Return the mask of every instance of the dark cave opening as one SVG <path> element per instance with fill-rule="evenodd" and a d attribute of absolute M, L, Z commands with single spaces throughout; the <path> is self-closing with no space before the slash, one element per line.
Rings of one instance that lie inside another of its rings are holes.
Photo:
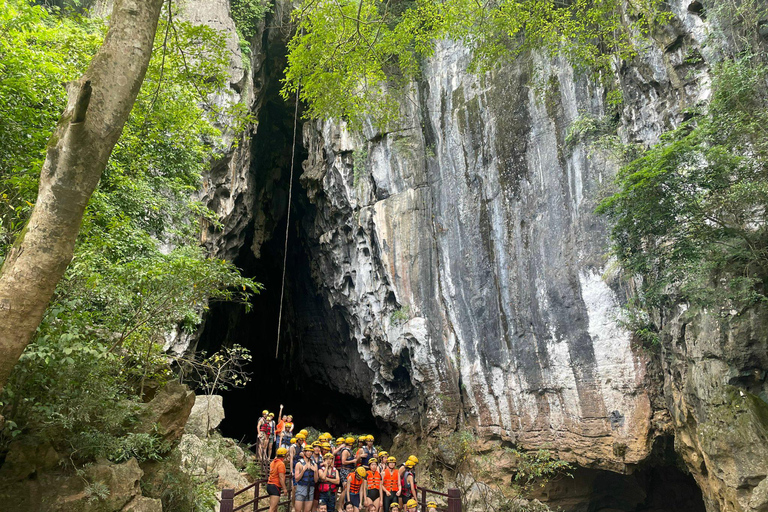
<path fill-rule="evenodd" d="M 657 438 L 651 455 L 647 461 L 638 467 L 630 474 L 622 474 L 603 470 L 577 467 L 573 473 L 573 478 L 563 477 L 549 484 L 536 496 L 556 510 L 559 506 L 565 512 L 706 512 L 701 491 L 693 478 L 685 469 L 674 449 L 674 441 L 671 436 Z"/>
<path fill-rule="evenodd" d="M 298 121 L 294 168 L 284 305 L 279 354 L 275 357 L 283 264 L 295 103 L 283 101 L 278 92 L 280 84 L 274 77 L 280 76 L 286 50 L 278 42 L 265 36 L 272 44 L 265 66 L 269 66 L 264 102 L 259 114 L 259 127 L 251 143 L 252 159 L 250 171 L 255 181 L 254 218 L 263 213 L 263 218 L 252 221 L 246 229 L 246 237 L 234 262 L 243 272 L 264 285 L 264 290 L 252 299 L 250 311 L 241 305 L 228 303 L 212 303 L 195 350 L 211 353 L 223 346 L 242 345 L 251 351 L 253 361 L 248 369 L 252 379 L 245 388 L 222 391 L 226 417 L 220 428 L 224 435 L 251 443 L 255 442 L 258 417 L 263 408 L 278 413 L 280 404 L 285 405 L 284 414 L 293 414 L 297 429 L 309 426 L 338 434 L 350 432 L 374 434 L 379 439 L 387 427 L 373 418 L 370 404 L 364 398 L 341 393 L 325 379 L 312 378 L 312 367 L 319 354 L 339 358 L 354 354 L 345 321 L 324 302 L 313 281 L 306 234 L 314 219 L 315 210 L 299 180 L 307 153 L 301 142 L 301 117 Z M 257 248 L 258 258 L 252 247 L 256 236 L 257 221 L 266 241 Z"/>

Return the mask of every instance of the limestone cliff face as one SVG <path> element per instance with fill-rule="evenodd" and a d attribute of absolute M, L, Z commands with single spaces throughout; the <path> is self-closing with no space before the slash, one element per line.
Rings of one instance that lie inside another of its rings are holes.
<path fill-rule="evenodd" d="M 309 257 L 311 280 L 288 290 L 292 369 L 341 393 L 366 400 L 376 417 L 416 436 L 470 427 L 489 440 L 513 441 L 527 448 L 545 447 L 578 464 L 628 473 L 649 456 L 655 437 L 674 434 L 676 448 L 704 493 L 709 512 L 768 510 L 765 383 L 765 314 L 755 310 L 724 321 L 714 313 L 664 312 L 662 355 L 654 358 L 636 345 L 617 319 L 628 293 L 609 258 L 608 224 L 593 209 L 609 188 L 618 167 L 607 152 L 567 138 L 578 117 L 606 115 L 605 91 L 562 61 L 530 57 L 479 77 L 467 71 L 471 56 L 459 45 L 443 41 L 402 103 L 400 121 L 382 133 L 370 127 L 352 134 L 343 123 L 312 121 L 303 126 L 304 160 L 298 200 L 305 212 L 292 232 Z M 683 109 L 708 100 L 708 66 L 716 58 L 704 43 L 710 24 L 688 9 L 689 1 L 670 1 L 675 19 L 656 30 L 637 58 L 616 71 L 625 100 L 618 122 L 622 141 L 648 145 L 683 119 Z M 211 171 L 204 198 L 220 215 L 226 227 L 205 240 L 218 254 L 233 259 L 246 243 L 257 260 L 284 215 L 286 163 L 265 147 L 243 144 Z M 279 78 L 263 45 L 279 39 L 277 35 L 254 39 L 251 69 L 234 89 L 245 96 L 256 113 L 262 108 L 267 84 Z"/>
<path fill-rule="evenodd" d="M 649 380 L 646 354 L 633 348 L 630 334 L 616 321 L 624 294 L 608 260 L 608 226 L 593 210 L 616 174 L 616 164 L 599 151 L 565 141 L 578 116 L 605 116 L 604 89 L 575 74 L 565 62 L 526 58 L 481 77 L 467 72 L 471 55 L 462 47 L 445 41 L 425 66 L 423 77 L 402 103 L 402 118 L 387 132 L 349 133 L 343 123 L 316 122 L 305 125 L 304 138 L 309 154 L 302 179 L 318 213 L 309 231 L 314 277 L 332 308 L 342 310 L 371 380 L 373 413 L 419 433 L 468 424 L 488 436 L 515 441 L 529 448 L 550 447 L 569 460 L 621 471 L 647 457 L 654 437 L 667 427 L 665 412 L 652 405 L 655 391 Z M 624 137 L 647 145 L 680 120 L 680 110 L 701 98 L 692 78 L 705 66 L 686 63 L 684 56 L 697 49 L 695 32 L 702 20 L 686 12 L 682 3 L 676 6 L 680 21 L 663 29 L 636 63 L 618 72 L 627 99 L 621 121 Z"/>

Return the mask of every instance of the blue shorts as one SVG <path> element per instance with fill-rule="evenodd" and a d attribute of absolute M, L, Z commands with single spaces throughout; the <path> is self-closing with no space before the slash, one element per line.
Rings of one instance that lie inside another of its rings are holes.
<path fill-rule="evenodd" d="M 295 488 L 296 495 L 295 498 L 296 501 L 307 502 L 313 501 L 314 495 L 314 486 L 312 486 L 297 484 Z"/>
<path fill-rule="evenodd" d="M 359 508 L 360 504 L 360 494 L 358 493 L 350 493 L 349 495 L 350 499 L 350 503 L 356 508 Z"/>

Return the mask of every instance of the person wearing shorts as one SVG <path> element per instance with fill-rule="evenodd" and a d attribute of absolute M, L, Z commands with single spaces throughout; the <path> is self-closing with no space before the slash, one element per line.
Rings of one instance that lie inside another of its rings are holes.
<path fill-rule="evenodd" d="M 270 464 L 269 476 L 267 484 L 267 492 L 269 496 L 269 512 L 276 512 L 280 500 L 280 496 L 286 492 L 286 487 L 285 476 L 286 470 L 284 462 L 284 458 L 287 453 L 286 449 L 281 447 L 277 450 L 276 457 Z"/>
<path fill-rule="evenodd" d="M 313 448 L 307 443 L 303 448 L 302 458 L 295 464 L 294 475 L 296 483 L 295 492 L 295 512 L 310 512 L 313 504 L 314 488 L 318 478 L 318 468 L 312 459 Z"/>
<path fill-rule="evenodd" d="M 319 491 L 319 503 L 326 503 L 331 512 L 335 511 L 336 501 L 336 492 L 340 482 L 339 471 L 333 466 L 334 458 L 333 454 L 329 453 L 324 456 L 324 465 L 319 469 L 318 483 L 316 487 Z"/>
<path fill-rule="evenodd" d="M 399 472 L 396 466 L 397 459 L 393 456 L 389 456 L 387 460 L 386 468 L 382 472 L 382 484 L 381 488 L 383 492 L 383 511 L 388 512 L 394 503 L 399 505 L 398 500 L 401 493 L 401 481 Z"/>
<path fill-rule="evenodd" d="M 361 504 L 364 506 L 363 500 L 361 498 L 366 496 L 367 486 L 366 488 L 367 470 L 362 467 L 358 467 L 354 472 L 350 473 L 346 490 L 346 501 L 350 502 L 353 506 L 354 512 L 359 512 Z"/>

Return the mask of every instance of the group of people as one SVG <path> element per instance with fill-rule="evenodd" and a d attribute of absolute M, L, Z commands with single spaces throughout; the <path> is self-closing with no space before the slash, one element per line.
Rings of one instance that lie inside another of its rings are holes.
<path fill-rule="evenodd" d="M 288 433 L 292 434 L 292 422 L 290 416 L 279 416 L 284 424 L 279 434 L 275 430 L 273 439 L 270 431 L 262 430 L 262 425 L 275 420 L 265 409 L 259 422 L 259 454 L 270 459 L 272 448 L 276 456 L 270 461 L 267 491 L 270 497 L 270 512 L 276 512 L 281 496 L 290 495 L 296 512 L 412 512 L 418 511 L 416 473 L 418 459 L 414 454 L 398 466 L 397 458 L 374 447 L 374 435 L 333 438 L 330 433 L 322 433 L 313 441 L 308 440 L 309 432 L 303 429 L 291 437 L 286 437 Z M 436 502 L 428 502 L 426 512 L 436 512 L 437 506 Z"/>

